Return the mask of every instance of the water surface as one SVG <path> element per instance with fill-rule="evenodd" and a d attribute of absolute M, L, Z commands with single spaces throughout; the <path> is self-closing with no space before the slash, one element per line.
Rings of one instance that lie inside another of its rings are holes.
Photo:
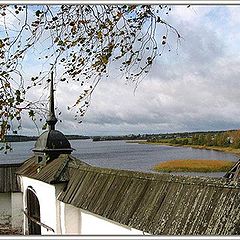
<path fill-rule="evenodd" d="M 90 140 L 71 140 L 71 144 L 75 151 L 73 151 L 73 155 L 82 160 L 94 166 L 119 169 L 133 170 L 145 172 L 152 172 L 152 167 L 156 164 L 163 161 L 177 159 L 213 159 L 238 161 L 237 155 L 212 150 L 196 149 L 185 147 L 178 147 L 146 144 L 128 143 L 124 141 L 107 141 L 93 142 Z M 0 163 L 13 163 L 22 162 L 32 155 L 31 149 L 34 147 L 35 142 L 31 141 L 32 142 L 16 142 L 12 143 L 13 151 L 6 154 L 0 151 Z M 213 176 L 222 176 L 224 173 L 184 173 L 184 175 Z"/>

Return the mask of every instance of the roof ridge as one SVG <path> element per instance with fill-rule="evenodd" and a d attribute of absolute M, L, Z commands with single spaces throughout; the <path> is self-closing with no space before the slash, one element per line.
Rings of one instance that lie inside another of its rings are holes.
<path fill-rule="evenodd" d="M 109 174 L 129 177 L 133 178 L 159 181 L 170 182 L 189 184 L 214 186 L 226 188 L 233 188 L 237 189 L 240 188 L 240 184 L 233 184 L 232 182 L 225 178 L 213 178 L 209 177 L 187 176 L 179 176 L 170 174 L 162 173 L 164 174 L 154 173 L 148 173 L 136 171 L 126 170 L 121 169 L 103 168 L 89 165 L 87 166 L 83 165 L 79 165 L 73 168 L 90 172 L 96 172 L 105 174 Z"/>
<path fill-rule="evenodd" d="M 52 179 L 51 183 L 56 182 L 60 180 L 62 176 L 63 173 L 64 175 L 66 171 L 65 171 L 70 160 L 71 160 L 67 155 L 67 159 L 64 159 L 62 163 L 59 167 L 55 174 L 54 173 L 53 180 Z"/>
<path fill-rule="evenodd" d="M 11 167 L 19 167 L 24 163 L 10 163 L 6 164 L 0 164 L 0 168 Z"/>

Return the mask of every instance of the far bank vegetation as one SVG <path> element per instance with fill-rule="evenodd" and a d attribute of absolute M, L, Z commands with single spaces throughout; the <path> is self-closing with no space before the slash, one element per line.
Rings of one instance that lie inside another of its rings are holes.
<path fill-rule="evenodd" d="M 155 143 L 165 143 L 175 145 L 193 145 L 197 146 L 216 147 L 223 147 L 227 148 L 228 147 L 236 149 L 240 149 L 240 130 L 230 130 L 232 131 L 228 131 L 219 133 L 201 133 L 190 134 L 186 137 L 183 137 L 173 136 L 170 138 L 150 138 L 146 141 L 148 142 Z"/>

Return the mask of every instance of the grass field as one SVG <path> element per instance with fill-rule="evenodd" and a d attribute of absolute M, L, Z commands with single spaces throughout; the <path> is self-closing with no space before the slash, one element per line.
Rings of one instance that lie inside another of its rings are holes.
<path fill-rule="evenodd" d="M 235 162 L 230 161 L 226 160 L 216 160 L 196 159 L 180 159 L 178 160 L 171 160 L 159 163 L 153 167 L 153 170 L 157 171 L 166 172 L 225 172 L 229 170 L 233 166 Z"/>

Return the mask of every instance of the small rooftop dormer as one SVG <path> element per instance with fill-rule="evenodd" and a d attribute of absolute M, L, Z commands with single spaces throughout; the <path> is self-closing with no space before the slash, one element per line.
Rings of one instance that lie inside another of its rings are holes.
<path fill-rule="evenodd" d="M 71 153 L 73 149 L 71 147 L 70 143 L 62 132 L 55 130 L 55 126 L 57 122 L 57 119 L 55 115 L 54 104 L 54 100 L 53 79 L 53 71 L 51 74 L 50 89 L 49 110 L 48 119 L 47 117 L 48 130 L 47 130 L 40 135 L 35 144 L 33 151 L 37 158 L 38 163 L 46 163 L 47 160 L 51 160 L 56 158 L 57 157 L 61 154 L 69 154 Z"/>
<path fill-rule="evenodd" d="M 238 184 L 240 181 L 240 158 L 233 166 L 224 176 L 225 178 L 230 179 L 233 183 Z"/>

